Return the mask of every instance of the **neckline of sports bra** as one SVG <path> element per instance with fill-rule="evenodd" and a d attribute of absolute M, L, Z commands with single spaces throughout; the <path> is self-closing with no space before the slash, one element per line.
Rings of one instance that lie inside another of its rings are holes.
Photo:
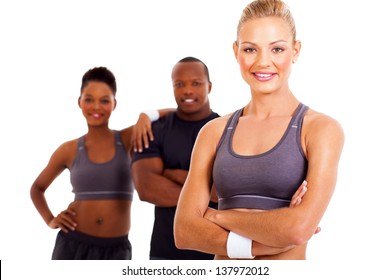
<path fill-rule="evenodd" d="M 81 141 L 82 141 L 79 146 L 79 148 L 83 147 L 82 148 L 85 154 L 85 156 L 89 163 L 95 165 L 99 166 L 103 166 L 109 164 L 115 160 L 118 154 L 118 142 L 122 141 L 121 140 L 119 136 L 119 132 L 114 130 L 114 146 L 115 150 L 114 154 L 112 158 L 104 162 L 95 162 L 90 159 L 87 148 L 85 144 L 85 136 L 86 135 L 82 136 Z"/>
<path fill-rule="evenodd" d="M 292 125 L 296 119 L 304 104 L 300 103 L 299 104 L 295 110 L 289 123 L 280 140 L 270 149 L 266 151 L 259 154 L 249 155 L 243 155 L 236 153 L 233 149 L 233 138 L 238 122 L 239 119 L 242 115 L 244 108 L 241 109 L 232 116 L 231 124 L 229 124 L 229 127 L 232 127 L 228 140 L 228 149 L 230 154 L 238 158 L 256 158 L 265 156 L 271 153 L 277 149 L 283 142 L 291 129 Z"/>

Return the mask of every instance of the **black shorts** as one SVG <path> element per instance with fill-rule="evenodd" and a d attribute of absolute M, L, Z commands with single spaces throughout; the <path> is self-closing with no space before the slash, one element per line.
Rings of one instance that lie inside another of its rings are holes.
<path fill-rule="evenodd" d="M 111 238 L 104 238 L 92 236 L 76 231 L 70 231 L 68 234 L 60 230 L 57 236 L 55 245 L 52 256 L 52 260 L 131 260 L 132 254 L 132 248 L 127 235 L 126 236 Z"/>

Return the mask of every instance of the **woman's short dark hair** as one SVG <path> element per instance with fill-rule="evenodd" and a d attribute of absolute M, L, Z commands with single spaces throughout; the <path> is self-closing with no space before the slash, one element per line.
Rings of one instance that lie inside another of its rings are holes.
<path fill-rule="evenodd" d="M 96 67 L 89 70 L 84 74 L 82 78 L 81 91 L 82 92 L 89 82 L 93 81 L 98 82 L 102 82 L 108 85 L 109 87 L 112 91 L 114 95 L 115 96 L 117 88 L 116 85 L 116 80 L 114 75 L 110 70 L 105 67 Z"/>

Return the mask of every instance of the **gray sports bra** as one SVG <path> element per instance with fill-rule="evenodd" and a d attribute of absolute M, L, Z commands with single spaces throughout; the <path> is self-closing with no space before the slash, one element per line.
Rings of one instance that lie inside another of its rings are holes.
<path fill-rule="evenodd" d="M 115 153 L 114 158 L 107 162 L 103 163 L 95 163 L 90 161 L 87 152 L 85 145 L 84 136 L 78 139 L 78 149 L 76 157 L 70 169 L 70 178 L 74 194 L 75 192 L 75 200 L 119 199 L 132 200 L 133 194 L 133 187 L 131 181 L 130 165 L 131 161 L 129 156 L 121 140 L 119 131 L 114 131 L 115 135 Z"/>
<path fill-rule="evenodd" d="M 213 178 L 219 199 L 219 210 L 238 208 L 261 209 L 266 210 L 284 207 L 288 207 L 291 199 L 297 189 L 306 177 L 307 171 L 307 162 L 302 149 L 300 139 L 303 119 L 308 107 L 302 104 L 300 104 L 294 113 L 289 125 L 280 141 L 270 150 L 262 154 L 250 156 L 237 155 L 232 149 L 232 139 L 239 119 L 242 114 L 243 109 L 236 111 L 230 118 L 219 143 L 213 168 Z"/>

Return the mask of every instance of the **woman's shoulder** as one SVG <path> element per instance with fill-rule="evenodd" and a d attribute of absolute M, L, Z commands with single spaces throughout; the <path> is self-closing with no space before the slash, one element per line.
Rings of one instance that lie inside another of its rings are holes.
<path fill-rule="evenodd" d="M 69 140 L 61 144 L 58 149 L 62 154 L 63 152 L 64 156 L 72 158 L 74 157 L 77 151 L 79 141 L 81 137 L 75 139 Z"/>
<path fill-rule="evenodd" d="M 53 164 L 69 166 L 71 161 L 73 160 L 77 152 L 78 140 L 79 138 L 71 140 L 70 140 L 63 143 L 58 146 L 58 147 L 53 153 L 51 157 L 50 162 Z"/>
<path fill-rule="evenodd" d="M 57 151 L 64 152 L 66 153 L 67 152 L 73 151 L 77 149 L 78 143 L 80 138 L 76 138 L 76 139 L 69 140 L 60 144 L 58 148 L 57 147 Z"/>
<path fill-rule="evenodd" d="M 232 114 L 231 112 L 230 114 L 224 115 L 213 119 L 208 122 L 203 126 L 202 130 L 218 130 L 222 129 L 223 130 Z"/>
<path fill-rule="evenodd" d="M 313 125 L 321 125 L 319 124 L 326 125 L 332 125 L 341 126 L 341 124 L 334 118 L 324 113 L 316 111 L 310 108 L 309 108 L 305 116 L 305 120 L 308 124 Z"/>
<path fill-rule="evenodd" d="M 231 116 L 233 114 L 231 113 L 224 115 L 211 120 L 205 124 L 199 132 L 200 138 L 207 138 L 207 139 L 212 141 L 219 142 L 220 139 Z"/>
<path fill-rule="evenodd" d="M 303 128 L 307 133 L 309 135 L 332 135 L 336 136 L 343 137 L 343 130 L 342 126 L 339 121 L 332 117 L 324 113 L 319 112 L 309 108 L 306 114 L 304 119 Z"/>

